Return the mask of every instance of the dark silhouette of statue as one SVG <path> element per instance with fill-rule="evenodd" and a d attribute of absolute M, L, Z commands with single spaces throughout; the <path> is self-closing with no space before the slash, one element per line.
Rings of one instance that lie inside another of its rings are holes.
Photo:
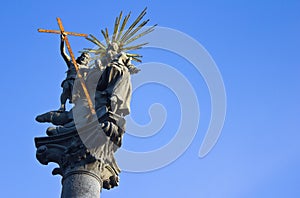
<path fill-rule="evenodd" d="M 50 162 L 58 163 L 59 167 L 55 168 L 52 173 L 61 175 L 63 188 L 61 198 L 78 197 L 99 197 L 102 188 L 108 189 L 118 186 L 120 170 L 113 155 L 122 144 L 122 141 L 125 130 L 125 116 L 130 115 L 130 107 L 132 90 L 131 79 L 131 75 L 138 73 L 140 70 L 131 61 L 141 62 L 139 54 L 132 54 L 127 51 L 139 49 L 148 43 L 131 46 L 127 45 L 154 30 L 154 26 L 140 32 L 141 28 L 146 25 L 149 20 L 139 23 L 146 13 L 146 8 L 125 32 L 125 27 L 130 15 L 126 16 L 121 25 L 122 12 L 116 20 L 113 35 L 110 37 L 107 29 L 102 31 L 106 44 L 99 41 L 95 36 L 91 35 L 86 39 L 97 45 L 98 48 L 85 48 L 82 54 L 75 61 L 74 56 L 69 57 L 65 51 L 65 41 L 70 54 L 72 55 L 67 38 L 60 23 L 61 35 L 60 52 L 68 67 L 66 79 L 62 83 L 63 92 L 60 97 L 61 104 L 59 110 L 50 111 L 36 117 L 37 122 L 48 122 L 53 124 L 53 126 L 48 127 L 46 131 L 48 137 L 43 137 L 35 138 L 35 144 L 37 148 L 36 156 L 39 162 L 46 165 Z M 67 100 L 75 105 L 68 111 L 65 106 Z M 42 30 L 45 32 L 57 33 L 57 31 Z M 70 35 L 80 35 L 71 31 Z M 91 60 L 95 61 L 91 65 Z"/>

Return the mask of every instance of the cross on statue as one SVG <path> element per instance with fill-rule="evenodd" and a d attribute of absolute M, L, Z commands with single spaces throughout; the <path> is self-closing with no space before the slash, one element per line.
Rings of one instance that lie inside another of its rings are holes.
<path fill-rule="evenodd" d="M 68 51 L 71 57 L 72 63 L 73 63 L 77 73 L 77 77 L 79 78 L 80 82 L 81 85 L 87 100 L 90 110 L 93 115 L 95 114 L 95 110 L 89 94 L 84 80 L 80 72 L 79 73 L 79 68 L 76 61 L 70 45 L 67 35 L 79 36 L 83 37 L 87 37 L 89 35 L 85 34 L 70 32 L 65 32 L 65 31 L 60 18 L 58 17 L 57 16 L 57 20 L 60 30 L 54 30 L 38 29 L 38 32 L 51 33 L 59 34 L 63 34 L 65 35 L 64 38 Z"/>

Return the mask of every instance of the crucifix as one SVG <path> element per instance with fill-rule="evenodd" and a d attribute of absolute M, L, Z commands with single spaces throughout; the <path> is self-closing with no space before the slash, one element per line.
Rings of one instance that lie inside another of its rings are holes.
<path fill-rule="evenodd" d="M 69 42 L 68 39 L 67 35 L 79 36 L 83 37 L 87 37 L 89 35 L 85 34 L 78 33 L 72 32 L 65 32 L 61 19 L 58 17 L 57 16 L 57 20 L 60 30 L 54 30 L 38 29 L 38 32 L 48 33 L 63 34 L 65 35 L 64 38 L 68 51 L 71 57 L 72 62 L 76 70 L 77 76 L 79 78 L 80 82 L 81 85 L 87 100 L 90 110 L 93 115 L 95 114 L 95 111 L 88 91 L 86 87 L 85 82 L 81 74 L 73 53 Z"/>

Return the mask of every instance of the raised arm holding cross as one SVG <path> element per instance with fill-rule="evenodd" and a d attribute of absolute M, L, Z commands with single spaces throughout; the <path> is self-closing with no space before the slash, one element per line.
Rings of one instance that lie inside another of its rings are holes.
<path fill-rule="evenodd" d="M 60 111 L 64 111 L 65 109 L 65 104 L 68 98 L 71 103 L 72 101 L 72 94 L 73 84 L 76 77 L 76 73 L 80 81 L 83 90 L 87 100 L 90 110 L 92 114 L 95 114 L 95 111 L 90 96 L 86 87 L 85 82 L 80 71 L 80 67 L 78 66 L 79 64 L 87 67 L 89 56 L 90 55 L 86 53 L 82 53 L 80 57 L 79 56 L 76 60 L 72 51 L 67 35 L 80 36 L 87 37 L 88 35 L 87 34 L 83 34 L 71 32 L 65 32 L 61 21 L 60 18 L 57 18 L 58 26 L 59 24 L 60 31 L 56 30 L 52 30 L 38 29 L 39 32 L 61 34 L 61 43 L 60 50 L 61 48 L 61 53 L 64 59 L 68 66 L 67 76 L 63 83 L 62 82 L 63 92 L 60 98 L 61 102 Z M 66 54 L 64 47 L 64 44 L 66 44 L 70 57 Z"/>

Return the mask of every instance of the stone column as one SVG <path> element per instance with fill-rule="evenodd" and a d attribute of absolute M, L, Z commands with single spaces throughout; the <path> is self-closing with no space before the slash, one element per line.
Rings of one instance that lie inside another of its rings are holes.
<path fill-rule="evenodd" d="M 62 189 L 61 198 L 99 198 L 102 186 L 102 182 L 100 178 L 96 175 L 87 171 L 75 171 L 63 177 L 62 182 Z"/>

